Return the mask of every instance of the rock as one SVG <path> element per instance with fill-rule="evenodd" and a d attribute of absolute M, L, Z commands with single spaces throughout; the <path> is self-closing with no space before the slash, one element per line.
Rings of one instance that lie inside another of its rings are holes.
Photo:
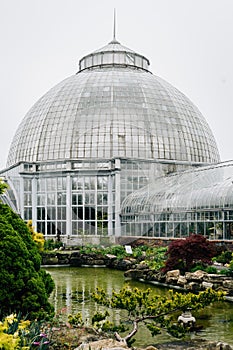
<path fill-rule="evenodd" d="M 171 343 L 158 344 L 156 345 L 158 349 L 159 350 L 233 350 L 232 346 L 228 344 L 221 342 L 213 342 L 202 339 L 198 339 L 200 340 L 182 341 L 175 341 Z"/>
<path fill-rule="evenodd" d="M 187 279 L 183 276 L 179 276 L 177 283 L 179 285 L 183 286 L 187 283 Z"/>
<path fill-rule="evenodd" d="M 213 287 L 213 283 L 203 281 L 201 285 L 203 288 L 204 289 L 212 288 Z"/>
<path fill-rule="evenodd" d="M 143 270 L 143 269 L 147 269 L 148 271 L 148 266 L 143 260 L 141 263 L 136 265 L 136 269 Z"/>
<path fill-rule="evenodd" d="M 207 274 L 207 273 L 201 270 L 198 270 L 193 273 L 191 272 L 186 272 L 185 274 L 185 278 L 190 281 L 199 281 L 203 280 L 203 279 Z"/>
<path fill-rule="evenodd" d="M 125 277 L 127 278 L 136 279 L 134 280 L 140 279 L 144 279 L 145 270 L 129 269 L 131 270 L 127 270 L 124 274 Z"/>
<path fill-rule="evenodd" d="M 199 270 L 195 272 L 194 273 L 195 277 L 199 280 L 204 278 L 208 273 L 204 271 L 200 270 Z"/>
<path fill-rule="evenodd" d="M 115 268 L 120 270 L 127 271 L 129 269 L 130 269 L 133 264 L 130 260 L 122 259 L 124 260 L 119 260 L 118 262 L 118 260 L 113 263 L 115 263 L 114 266 Z"/>
<path fill-rule="evenodd" d="M 69 264 L 70 260 L 70 254 L 57 253 L 58 263 L 62 265 L 67 264 Z"/>
<path fill-rule="evenodd" d="M 58 261 L 59 262 L 57 257 L 56 256 L 54 257 L 49 257 L 43 258 L 43 265 L 58 265 Z"/>
<path fill-rule="evenodd" d="M 70 265 L 72 266 L 81 267 L 82 263 L 82 261 L 81 257 L 71 257 L 70 260 Z"/>
<path fill-rule="evenodd" d="M 105 261 L 102 259 L 85 259 L 87 260 L 83 261 L 83 265 L 94 266 L 94 265 L 101 266 L 105 265 Z"/>
<path fill-rule="evenodd" d="M 223 287 L 229 289 L 233 289 L 233 280 L 227 280 L 223 281 Z"/>
<path fill-rule="evenodd" d="M 73 350 L 109 350 L 107 349 L 116 350 L 124 350 L 129 348 L 124 344 L 126 343 L 115 341 L 117 340 L 109 339 L 103 339 L 97 341 L 86 343 L 81 344 L 80 346 Z"/>
<path fill-rule="evenodd" d="M 81 256 L 81 255 L 80 251 L 75 251 L 71 253 L 71 258 L 75 257 L 76 258 Z"/>
<path fill-rule="evenodd" d="M 210 281 L 214 283 L 221 283 L 225 280 L 229 280 L 229 277 L 223 275 L 217 274 L 207 274 L 204 278 L 205 281 Z"/>
<path fill-rule="evenodd" d="M 149 269 L 146 274 L 146 277 L 148 278 L 146 278 L 148 282 L 156 280 L 157 281 L 159 280 L 155 277 L 156 275 L 153 270 Z"/>
<path fill-rule="evenodd" d="M 153 272 L 153 275 L 152 280 L 156 280 L 162 283 L 164 283 L 166 280 L 166 275 L 164 273 L 160 272 Z"/>
<path fill-rule="evenodd" d="M 167 278 L 173 277 L 171 278 L 177 278 L 178 279 L 180 275 L 180 270 L 170 270 L 172 271 L 168 271 L 166 275 Z"/>
<path fill-rule="evenodd" d="M 186 285 L 187 290 L 195 291 L 199 291 L 200 289 L 200 284 L 196 282 L 191 282 Z"/>
<path fill-rule="evenodd" d="M 218 342 L 216 345 L 216 350 L 231 350 L 233 349 L 232 346 L 229 345 L 229 344 L 221 342 Z"/>
<path fill-rule="evenodd" d="M 168 271 L 166 275 L 166 283 L 172 283 L 177 282 L 178 278 L 179 280 L 180 275 L 180 271 L 178 270 L 171 270 L 173 271 Z"/>
<path fill-rule="evenodd" d="M 113 260 L 117 259 L 117 256 L 110 254 L 106 254 L 106 258 L 111 259 L 109 260 Z"/>

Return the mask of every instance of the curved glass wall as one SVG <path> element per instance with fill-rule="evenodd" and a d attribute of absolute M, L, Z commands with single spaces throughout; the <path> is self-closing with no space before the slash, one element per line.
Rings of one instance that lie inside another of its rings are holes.
<path fill-rule="evenodd" d="M 193 233 L 198 233 L 203 234 L 211 239 L 233 239 L 233 162 L 228 162 L 191 170 L 156 179 L 152 183 L 141 189 L 131 194 L 123 201 L 121 210 L 123 230 L 126 235 L 165 237 L 183 237 Z"/>

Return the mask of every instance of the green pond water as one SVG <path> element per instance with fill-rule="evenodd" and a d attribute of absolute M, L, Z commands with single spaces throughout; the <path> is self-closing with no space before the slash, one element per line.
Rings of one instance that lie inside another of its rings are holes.
<path fill-rule="evenodd" d="M 95 268 L 89 267 L 76 268 L 72 267 L 45 267 L 46 271 L 50 273 L 54 280 L 55 284 L 55 289 L 51 296 L 50 301 L 54 305 L 56 314 L 59 314 L 62 319 L 66 319 L 68 314 L 74 314 L 81 311 L 84 320 L 90 320 L 95 311 L 103 311 L 104 309 L 91 300 L 90 295 L 97 287 L 101 287 L 107 290 L 110 295 L 113 289 L 117 291 L 124 286 L 137 287 L 144 289 L 151 288 L 155 293 L 160 294 L 167 293 L 168 289 L 125 279 L 123 272 L 99 267 Z M 192 334 L 190 338 L 202 338 L 214 341 L 223 341 L 233 345 L 233 303 L 226 302 L 216 303 L 200 312 L 194 315 L 197 320 L 197 325 L 203 326 L 202 330 L 196 334 Z M 175 339 L 164 333 L 153 338 L 145 327 L 139 327 L 140 329 L 135 338 L 136 339 L 135 346 L 153 345 L 170 341 L 175 341 Z M 111 320 L 117 323 L 120 319 L 126 321 L 126 315 L 124 311 L 120 310 L 115 310 L 111 315 Z"/>

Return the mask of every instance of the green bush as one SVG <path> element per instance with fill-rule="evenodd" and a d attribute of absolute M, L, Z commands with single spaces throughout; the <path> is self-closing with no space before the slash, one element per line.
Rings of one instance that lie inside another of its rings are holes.
<path fill-rule="evenodd" d="M 86 244 L 88 245 L 83 246 L 79 248 L 80 252 L 80 253 L 85 254 L 94 254 L 92 253 L 97 254 L 104 255 L 105 248 L 102 247 L 98 245 Z"/>
<path fill-rule="evenodd" d="M 208 266 L 205 270 L 205 272 L 207 272 L 209 274 L 217 274 L 217 272 L 218 272 L 216 267 L 212 266 Z"/>
<path fill-rule="evenodd" d="M 194 272 L 195 272 L 199 270 L 204 271 L 206 270 L 206 267 L 202 264 L 198 264 L 196 265 L 189 271 Z"/>
<path fill-rule="evenodd" d="M 32 239 L 31 234 L 23 220 L 6 205 L 0 203 L 0 290 L 0 318 L 9 315 L 13 311 L 17 313 L 21 312 L 22 316 L 26 316 L 30 319 L 42 319 L 53 313 L 53 306 L 48 302 L 49 295 L 54 286 L 54 282 L 49 274 L 40 269 L 41 257 L 36 245 Z"/>
<path fill-rule="evenodd" d="M 46 239 L 44 243 L 44 250 L 47 251 L 45 250 L 50 251 L 56 249 L 58 249 L 63 246 L 63 243 L 62 242 L 51 239 Z"/>
<path fill-rule="evenodd" d="M 230 262 L 232 259 L 232 252 L 227 250 L 228 251 L 223 251 L 221 254 L 216 257 L 215 256 L 215 261 L 219 263 L 226 264 L 230 263 Z"/>
<path fill-rule="evenodd" d="M 205 266 L 202 264 L 198 264 L 192 268 L 191 271 L 191 272 L 195 272 L 199 270 L 206 272 L 209 274 L 216 274 L 218 272 L 216 268 L 217 267 L 211 266 Z"/>
<path fill-rule="evenodd" d="M 127 255 L 128 257 L 128 255 L 125 250 L 125 247 L 120 245 L 116 245 L 114 246 L 110 246 L 112 247 L 105 248 L 105 252 L 103 253 L 107 254 L 111 254 L 114 255 L 119 259 L 125 258 Z"/>

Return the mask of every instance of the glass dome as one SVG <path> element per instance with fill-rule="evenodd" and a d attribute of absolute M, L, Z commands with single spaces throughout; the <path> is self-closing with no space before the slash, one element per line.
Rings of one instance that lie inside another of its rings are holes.
<path fill-rule="evenodd" d="M 149 72 L 149 62 L 147 58 L 123 46 L 118 41 L 114 40 L 106 46 L 84 57 L 80 60 L 78 73 L 66 79 L 47 92 L 31 109 L 24 118 L 15 135 L 9 153 L 7 167 L 12 166 L 20 162 L 31 162 L 52 161 L 76 159 L 106 159 L 117 158 L 162 160 L 201 163 L 211 163 L 219 161 L 219 153 L 212 133 L 206 121 L 198 110 L 188 98 L 175 88 L 165 81 Z"/>

